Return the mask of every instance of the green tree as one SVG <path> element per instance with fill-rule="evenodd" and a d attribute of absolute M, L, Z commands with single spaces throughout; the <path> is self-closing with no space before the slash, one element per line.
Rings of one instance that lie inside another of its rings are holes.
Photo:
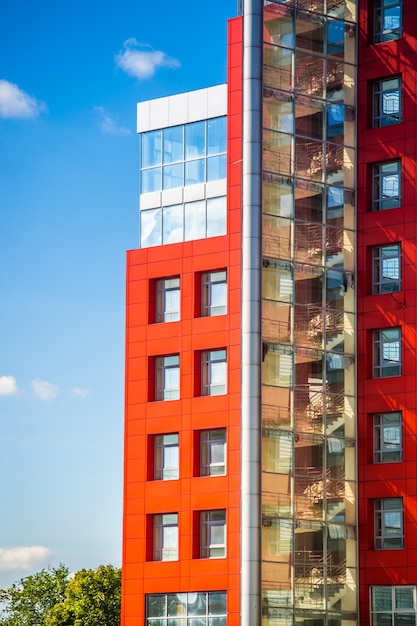
<path fill-rule="evenodd" d="M 55 605 L 64 601 L 68 580 L 69 571 L 67 567 L 61 564 L 58 568 L 47 568 L 33 575 L 26 577 L 15 583 L 6 590 L 0 590 L 0 602 L 1 606 L 0 621 L 1 626 L 46 626 L 48 620 Z"/>
<path fill-rule="evenodd" d="M 61 565 L 57 568 L 47 568 L 36 574 L 22 579 L 6 590 L 0 590 L 0 626 L 120 626 L 121 584 L 121 570 L 110 565 L 99 567 L 95 570 L 81 570 L 70 577 L 67 566 Z"/>
<path fill-rule="evenodd" d="M 44 626 L 120 626 L 121 586 L 121 570 L 110 565 L 106 565 L 94 570 L 79 570 L 69 582 L 66 591 L 66 596 L 63 602 L 56 604 L 46 622 Z"/>

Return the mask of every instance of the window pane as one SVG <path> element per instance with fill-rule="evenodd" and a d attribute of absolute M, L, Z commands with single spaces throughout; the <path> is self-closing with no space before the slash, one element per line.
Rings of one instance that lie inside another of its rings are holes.
<path fill-rule="evenodd" d="M 163 209 L 163 244 L 183 241 L 183 212 L 184 208 L 182 204 L 180 205 L 176 205 L 165 207 Z"/>
<path fill-rule="evenodd" d="M 204 200 L 185 204 L 185 212 L 184 237 L 185 241 L 204 238 L 206 234 L 206 209 Z"/>
<path fill-rule="evenodd" d="M 206 160 L 204 159 L 189 161 L 185 163 L 185 185 L 190 185 L 205 182 L 205 170 Z"/>
<path fill-rule="evenodd" d="M 163 166 L 163 189 L 169 189 L 182 186 L 183 184 L 183 163 Z"/>
<path fill-rule="evenodd" d="M 161 171 L 161 167 L 157 167 L 146 170 L 141 170 L 141 193 L 147 193 L 160 190 L 162 188 Z"/>
<path fill-rule="evenodd" d="M 205 135 L 205 121 L 185 125 L 185 139 L 186 143 L 185 156 L 185 160 L 195 159 L 206 154 Z"/>
<path fill-rule="evenodd" d="M 166 163 L 178 162 L 183 160 L 183 140 L 184 126 L 178 126 L 176 127 L 166 128 L 163 132 L 163 162 Z"/>
<path fill-rule="evenodd" d="M 207 154 L 210 155 L 222 153 L 226 152 L 226 117 L 221 117 L 208 120 L 207 125 L 207 131 L 208 135 L 207 140 L 208 143 L 207 148 Z"/>
<path fill-rule="evenodd" d="M 141 168 L 146 168 L 161 164 L 161 136 L 162 134 L 161 129 L 144 133 L 141 136 Z"/>
<path fill-rule="evenodd" d="M 211 198 L 207 200 L 207 237 L 208 237 L 226 234 L 226 196 L 215 198 Z"/>
<path fill-rule="evenodd" d="M 141 234 L 141 247 L 160 245 L 162 240 L 161 238 L 162 214 L 161 209 L 153 209 L 140 212 Z"/>
<path fill-rule="evenodd" d="M 220 156 L 209 157 L 207 160 L 207 181 L 212 181 L 226 178 L 226 155 L 218 155 Z"/>

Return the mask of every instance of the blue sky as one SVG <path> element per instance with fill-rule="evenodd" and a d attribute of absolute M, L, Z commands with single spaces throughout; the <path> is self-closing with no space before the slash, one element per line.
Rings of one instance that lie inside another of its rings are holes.
<path fill-rule="evenodd" d="M 0 482 L 1 490 L 0 559 L 0 587 L 45 566 L 64 562 L 73 570 L 109 562 L 120 566 L 122 514 L 124 334 L 125 251 L 138 246 L 138 141 L 135 131 L 136 102 L 221 83 L 226 81 L 226 19 L 236 15 L 236 0 L 211 0 L 210 4 L 183 0 L 155 3 L 120 0 L 116 3 L 93 0 L 25 0 L 0 3 Z"/>

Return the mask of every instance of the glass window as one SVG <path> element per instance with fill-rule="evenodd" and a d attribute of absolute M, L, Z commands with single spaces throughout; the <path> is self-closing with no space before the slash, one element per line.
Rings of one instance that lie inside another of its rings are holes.
<path fill-rule="evenodd" d="M 161 167 L 153 167 L 155 168 L 146 169 L 141 171 L 141 194 L 157 191 L 162 188 L 162 180 L 161 182 L 162 172 Z"/>
<path fill-rule="evenodd" d="M 401 206 L 401 161 L 391 161 L 393 162 L 380 163 L 373 165 L 373 190 L 372 207 L 373 211 L 379 211 L 393 208 L 397 208 Z"/>
<path fill-rule="evenodd" d="M 227 377 L 227 367 L 226 352 L 225 348 L 220 350 L 203 351 L 201 354 L 201 395 L 205 396 L 214 395 L 221 395 L 226 393 Z"/>
<path fill-rule="evenodd" d="M 402 34 L 402 0 L 375 0 L 374 9 L 374 43 L 377 43 L 389 41 L 401 38 Z"/>
<path fill-rule="evenodd" d="M 389 498 L 387 499 L 378 499 L 374 501 L 375 519 L 375 549 L 400 549 L 404 547 L 403 540 L 403 503 L 402 498 Z"/>
<path fill-rule="evenodd" d="M 187 626 L 226 626 L 226 591 L 213 591 L 211 592 L 201 592 L 158 594 L 151 594 L 146 596 L 146 613 L 147 615 L 146 626 Z M 193 617 L 196 619 L 189 619 Z"/>
<path fill-rule="evenodd" d="M 188 124 L 185 127 L 185 159 L 187 160 L 200 158 L 206 155 L 206 144 L 205 129 L 206 125 L 205 121 Z"/>
<path fill-rule="evenodd" d="M 226 471 L 226 428 L 202 431 L 200 432 L 200 476 L 212 476 L 225 475 Z"/>
<path fill-rule="evenodd" d="M 227 273 L 225 269 L 220 271 L 210 272 L 205 272 L 201 274 L 201 316 L 215 316 L 225 314 L 227 309 Z"/>
<path fill-rule="evenodd" d="M 206 236 L 209 237 L 223 235 L 226 233 L 226 196 L 221 196 L 223 197 L 210 198 L 206 200 L 207 224 Z"/>
<path fill-rule="evenodd" d="M 176 321 L 180 319 L 180 278 L 177 277 L 161 279 L 156 281 L 156 305 L 155 322 L 163 322 Z"/>
<path fill-rule="evenodd" d="M 183 219 L 184 207 L 181 203 L 180 205 L 175 205 L 164 207 L 162 211 L 162 222 L 163 226 L 162 231 L 162 244 L 181 242 L 183 239 Z"/>
<path fill-rule="evenodd" d="M 162 189 L 169 189 L 179 187 L 183 185 L 183 163 L 176 163 L 178 164 L 167 165 L 163 167 L 163 176 Z"/>
<path fill-rule="evenodd" d="M 395 244 L 393 245 L 373 247 L 373 294 L 380 294 L 401 291 L 401 244 Z"/>
<path fill-rule="evenodd" d="M 379 127 L 401 123 L 401 77 L 391 78 L 385 80 L 377 81 L 373 84 L 373 127 Z"/>
<path fill-rule="evenodd" d="M 207 122 L 207 153 L 209 156 L 227 152 L 226 151 L 226 140 L 227 136 L 226 129 L 226 117 L 218 117 L 220 118 L 209 119 Z"/>
<path fill-rule="evenodd" d="M 177 479 L 179 476 L 179 442 L 178 433 L 172 433 L 174 434 L 155 435 L 154 440 L 154 480 L 168 480 Z"/>
<path fill-rule="evenodd" d="M 381 378 L 401 375 L 402 364 L 401 363 L 401 328 L 388 328 L 374 331 L 373 339 L 374 343 L 374 351 L 373 378 Z"/>
<path fill-rule="evenodd" d="M 191 185 L 205 182 L 206 178 L 205 172 L 206 160 L 204 159 L 196 159 L 198 160 L 187 161 L 185 164 L 185 185 Z"/>
<path fill-rule="evenodd" d="M 156 130 L 141 134 L 141 168 L 146 168 L 155 166 L 161 164 L 161 158 L 162 154 L 161 145 L 162 130 Z"/>
<path fill-rule="evenodd" d="M 226 156 L 224 155 L 220 155 L 207 158 L 207 172 L 206 177 L 208 182 L 226 178 Z"/>
<path fill-rule="evenodd" d="M 184 239 L 185 241 L 203 238 L 206 236 L 206 211 L 205 200 L 200 201 L 185 203 L 184 230 Z"/>
<path fill-rule="evenodd" d="M 200 558 L 220 558 L 226 556 L 226 510 L 217 510 L 215 511 L 204 511 L 200 513 Z"/>
<path fill-rule="evenodd" d="M 373 417 L 374 421 L 374 463 L 378 463 L 397 462 L 402 461 L 402 416 L 401 412 L 375 414 Z"/>
<path fill-rule="evenodd" d="M 183 152 L 183 143 L 184 126 L 177 126 L 164 129 L 163 134 L 163 163 L 170 163 L 182 161 L 184 157 Z"/>
<path fill-rule="evenodd" d="M 155 400 L 173 400 L 179 398 L 179 355 L 172 355 L 168 356 L 160 356 L 155 359 L 156 372 Z"/>
<path fill-rule="evenodd" d="M 172 513 L 170 514 L 161 514 L 153 516 L 153 561 L 170 561 L 178 559 L 178 513 Z"/>
<path fill-rule="evenodd" d="M 162 220 L 162 210 L 158 208 L 159 209 L 153 209 L 142 211 L 140 214 L 141 246 L 142 247 L 148 247 L 158 245 L 160 245 L 162 240 L 161 234 Z"/>

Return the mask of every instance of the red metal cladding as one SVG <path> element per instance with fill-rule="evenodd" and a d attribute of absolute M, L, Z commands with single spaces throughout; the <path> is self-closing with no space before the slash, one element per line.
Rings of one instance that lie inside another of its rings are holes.
<path fill-rule="evenodd" d="M 364 626 L 370 622 L 369 589 L 375 585 L 417 585 L 417 535 L 415 531 L 417 518 L 417 444 L 416 429 L 417 391 L 416 328 L 417 318 L 415 256 L 417 231 L 415 158 L 417 141 L 416 67 L 417 8 L 414 0 L 403 0 L 403 36 L 395 41 L 371 44 L 373 20 L 368 11 L 369 2 L 362 0 L 359 4 L 359 49 L 357 107 L 358 118 L 357 253 L 357 295 L 358 317 L 357 348 L 358 383 L 358 448 L 359 471 L 358 476 L 360 621 Z M 374 501 L 386 498 L 402 498 L 404 510 L 404 549 L 375 549 Z M 402 411 L 403 462 L 374 463 L 374 414 Z M 400 291 L 373 296 L 373 249 L 389 244 L 401 244 L 402 285 Z M 374 331 L 386 328 L 399 328 L 401 332 L 402 375 L 374 379 L 373 347 Z M 400 207 L 380 211 L 372 211 L 372 187 L 375 164 L 400 161 L 402 189 Z M 373 128 L 373 96 L 376 83 L 393 77 L 401 77 L 401 122 Z"/>
<path fill-rule="evenodd" d="M 129 251 L 127 256 L 125 448 L 123 547 L 122 626 L 145 624 L 145 595 L 151 593 L 227 590 L 228 626 L 239 626 L 240 520 L 240 347 L 241 225 L 242 91 L 242 19 L 238 18 L 229 21 L 228 62 L 228 157 L 227 172 L 228 234 L 224 236 Z M 199 477 L 199 431 L 226 427 L 227 449 L 227 470 L 224 476 Z M 199 551 L 200 511 L 226 509 L 227 534 L 225 558 L 201 559 Z M 200 395 L 199 368 L 201 351 L 227 349 L 227 394 L 209 397 Z M 154 561 L 152 539 L 153 515 L 178 512 L 179 545 L 177 561 Z M 211 317 L 201 317 L 200 284 L 202 272 L 226 269 L 228 293 L 227 314 Z M 178 480 L 153 480 L 155 435 L 178 433 L 180 457 Z M 178 399 L 159 401 L 155 399 L 155 369 L 158 355 L 180 355 L 180 390 Z M 157 279 L 180 277 L 180 320 L 155 324 L 155 288 Z"/>

